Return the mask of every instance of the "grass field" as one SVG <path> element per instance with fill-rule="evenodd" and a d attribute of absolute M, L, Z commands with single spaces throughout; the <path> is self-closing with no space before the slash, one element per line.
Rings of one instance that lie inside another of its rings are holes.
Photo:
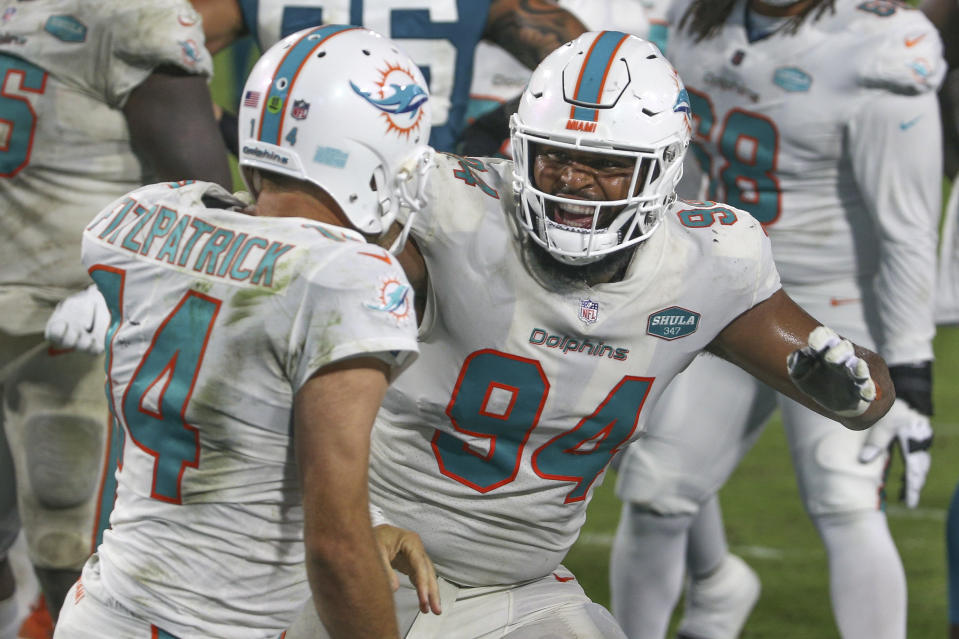
<path fill-rule="evenodd" d="M 762 578 L 763 593 L 742 635 L 743 639 L 838 639 L 831 615 L 825 554 L 816 532 L 802 510 L 780 421 L 772 421 L 720 495 L 731 549 L 749 562 Z M 948 504 L 959 476 L 959 327 L 941 327 L 936 339 L 935 394 L 936 414 L 932 422 L 936 432 L 932 467 L 919 509 L 910 511 L 892 502 L 888 507 L 889 521 L 907 572 L 909 591 L 909 639 L 945 638 L 947 614 L 945 575 L 944 523 Z M 564 564 L 575 573 L 593 600 L 609 605 L 608 567 L 610 546 L 619 515 L 619 501 L 612 492 L 616 477 L 610 476 L 596 492 L 584 531 Z M 233 110 L 235 90 L 231 85 L 235 70 L 228 53 L 217 56 L 213 92 L 216 102 Z M 898 495 L 901 466 L 895 462 L 890 471 L 889 495 Z"/>
<path fill-rule="evenodd" d="M 838 639 L 830 608 L 825 552 L 817 534 L 804 512 L 799 499 L 781 423 L 776 419 L 771 423 L 720 494 L 731 550 L 746 559 L 760 575 L 764 587 L 760 599 L 742 634 L 742 639 Z M 909 591 L 909 639 L 938 639 L 946 637 L 947 613 L 945 570 L 944 523 L 949 502 L 959 474 L 959 327 L 940 327 L 935 344 L 935 402 L 933 463 L 919 508 L 910 510 L 891 502 L 887 510 L 890 525 L 905 567 Z M 610 545 L 618 519 L 620 503 L 613 493 L 615 477 L 609 476 L 594 496 L 584 531 L 564 564 L 575 573 L 594 601 L 609 605 L 609 588 L 607 578 Z M 891 468 L 888 492 L 894 498 L 898 495 L 901 466 L 896 460 Z"/>

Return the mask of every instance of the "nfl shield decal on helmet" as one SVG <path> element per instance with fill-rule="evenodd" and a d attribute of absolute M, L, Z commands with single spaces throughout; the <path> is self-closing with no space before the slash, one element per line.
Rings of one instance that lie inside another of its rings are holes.
<path fill-rule="evenodd" d="M 701 314 L 676 306 L 672 306 L 649 315 L 646 333 L 653 336 L 669 341 L 688 336 L 697 330 Z"/>
<path fill-rule="evenodd" d="M 592 324 L 596 322 L 598 318 L 599 307 L 599 303 L 588 299 L 584 300 L 580 300 L 579 317 L 585 324 Z"/>
<path fill-rule="evenodd" d="M 300 120 L 306 119 L 309 113 L 310 105 L 306 100 L 294 100 L 291 112 L 291 116 L 295 119 Z"/>

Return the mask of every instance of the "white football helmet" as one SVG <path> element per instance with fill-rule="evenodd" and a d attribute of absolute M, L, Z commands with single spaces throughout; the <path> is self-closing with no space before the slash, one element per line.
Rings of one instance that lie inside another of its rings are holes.
<path fill-rule="evenodd" d="M 571 264 L 584 264 L 647 239 L 659 225 L 664 207 L 675 198 L 675 187 L 682 175 L 683 159 L 691 136 L 691 111 L 687 93 L 679 75 L 654 44 L 635 36 L 616 31 L 587 32 L 551 53 L 534 71 L 511 122 L 515 188 L 520 192 L 521 205 L 518 209 L 521 223 L 535 241 L 560 261 Z M 559 154 L 571 151 L 596 153 L 633 159 L 632 177 L 625 199 L 586 201 L 544 192 L 535 183 L 533 169 L 538 153 Z M 593 209 L 591 226 L 573 226 L 558 222 L 555 214 L 560 206 L 581 212 L 586 204 Z"/>
<path fill-rule="evenodd" d="M 359 232 L 380 236 L 386 234 L 402 205 L 411 211 L 403 232 L 391 250 L 400 250 L 415 212 L 425 204 L 426 172 L 433 152 L 427 145 L 432 123 L 428 87 L 417 65 L 394 42 L 368 29 L 342 25 L 328 25 L 301 30 L 279 41 L 258 60 L 244 86 L 239 113 L 239 161 L 247 186 L 251 186 L 247 169 L 254 168 L 313 182 L 330 194 Z"/>

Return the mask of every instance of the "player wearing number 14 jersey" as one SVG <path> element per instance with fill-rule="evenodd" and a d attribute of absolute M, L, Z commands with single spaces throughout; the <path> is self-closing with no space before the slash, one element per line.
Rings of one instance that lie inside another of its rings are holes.
<path fill-rule="evenodd" d="M 686 532 L 701 503 L 715 494 L 777 408 L 781 410 L 803 502 L 828 551 L 833 608 L 841 636 L 850 639 L 905 637 L 906 590 L 903 569 L 881 508 L 888 443 L 898 435 L 906 467 L 904 498 L 914 508 L 929 464 L 934 281 L 941 185 L 940 126 L 935 90 L 945 69 L 937 32 L 922 13 L 897 2 L 840 0 L 693 1 L 673 5 L 667 54 L 686 80 L 694 116 L 693 142 L 686 162 L 697 163 L 707 178 L 708 195 L 749 211 L 767 230 L 784 289 L 803 308 L 855 342 L 877 350 L 890 366 L 898 398 L 888 416 L 868 433 L 847 432 L 716 358 L 701 358 L 678 378 L 651 420 L 649 438 L 624 456 L 617 491 L 626 503 L 613 551 L 613 611 L 633 637 L 657 639 L 664 635 L 681 586 Z M 714 519 L 707 541 L 694 544 L 689 571 L 693 578 L 680 635 L 721 639 L 735 636 L 757 595 L 756 580 L 742 563 L 726 556 L 720 523 Z M 696 605 L 709 599 L 715 602 L 711 611 Z M 708 526 L 701 516 L 692 533 Z"/>
<path fill-rule="evenodd" d="M 618 31 L 590 32 L 556 50 L 534 71 L 512 124 L 515 161 L 439 156 L 430 173 L 431 206 L 416 216 L 411 237 L 418 252 L 408 256 L 407 271 L 426 304 L 420 330 L 421 358 L 388 393 L 377 419 L 371 449 L 371 497 L 391 521 L 419 532 L 445 585 L 443 612 L 430 631 L 403 587 L 397 599 L 402 628 L 417 625 L 416 637 L 623 637 L 605 610 L 590 602 L 561 561 L 579 533 L 592 494 L 614 454 L 642 434 L 648 414 L 671 379 L 704 349 L 737 362 L 810 406 L 819 405 L 790 382 L 786 358 L 818 324 L 782 293 L 762 226 L 744 211 L 718 204 L 677 201 L 674 194 L 689 136 L 689 105 L 683 85 L 673 68 L 649 42 Z M 864 361 L 853 358 L 859 382 L 846 377 L 847 365 L 819 370 L 852 393 L 837 405 L 810 389 L 856 429 L 885 411 L 889 400 L 860 404 L 861 391 L 871 397 Z M 886 368 L 874 354 L 860 350 L 880 380 Z M 291 639 L 309 636 L 299 624 L 287 634 Z M 418 254 L 426 273 L 416 268 Z"/>
<path fill-rule="evenodd" d="M 246 81 L 245 92 L 259 96 L 240 112 L 257 123 L 254 136 L 240 131 L 242 174 L 254 200 L 237 198 L 209 182 L 167 182 L 138 189 L 104 209 L 83 232 L 83 260 L 110 310 L 111 323 L 106 333 L 107 390 L 111 411 L 124 436 L 110 529 L 66 598 L 56 629 L 56 638 L 149 637 L 274 639 L 306 600 L 319 608 L 338 638 L 397 636 L 389 586 L 369 521 L 367 477 L 369 432 L 387 384 L 416 354 L 413 295 L 396 257 L 368 240 L 389 232 L 399 207 L 422 207 L 422 175 L 411 169 L 432 155 L 426 141 L 430 126 L 429 93 L 410 59 L 390 40 L 360 27 L 330 25 L 293 33 L 263 55 Z M 414 133 L 399 136 L 367 98 L 387 64 L 410 70 L 403 90 L 413 98 L 402 118 L 417 122 Z"/>

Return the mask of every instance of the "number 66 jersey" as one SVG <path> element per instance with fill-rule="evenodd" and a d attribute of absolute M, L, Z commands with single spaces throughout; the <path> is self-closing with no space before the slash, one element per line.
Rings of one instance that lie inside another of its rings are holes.
<path fill-rule="evenodd" d="M 637 249 L 621 281 L 590 286 L 556 276 L 551 258 L 538 267 L 530 260 L 532 248 L 516 222 L 511 162 L 438 155 L 430 177 L 430 208 L 416 216 L 412 233 L 429 270 L 430 290 L 420 332 L 420 358 L 388 392 L 374 428 L 371 449 L 371 499 L 393 523 L 419 532 L 440 576 L 461 585 L 478 586 L 515 583 L 543 577 L 556 568 L 578 535 L 592 494 L 613 455 L 642 433 L 644 417 L 665 387 L 730 321 L 779 290 L 779 281 L 761 225 L 743 211 L 712 203 L 676 202 L 664 209 L 661 227 Z"/>
<path fill-rule="evenodd" d="M 357 232 L 300 218 L 258 217 L 237 212 L 244 204 L 210 183 L 166 183 L 140 188 L 99 214 L 84 233 L 83 259 L 112 313 L 106 347 L 110 408 L 124 435 L 115 506 L 98 552 L 101 580 L 111 596 L 129 610 L 178 637 L 235 637 L 238 628 L 262 631 L 254 636 L 276 636 L 310 594 L 304 569 L 302 497 L 292 453 L 292 397 L 316 371 L 333 362 L 359 355 L 379 356 L 397 371 L 417 350 L 406 276 L 384 249 L 370 245 Z"/>

